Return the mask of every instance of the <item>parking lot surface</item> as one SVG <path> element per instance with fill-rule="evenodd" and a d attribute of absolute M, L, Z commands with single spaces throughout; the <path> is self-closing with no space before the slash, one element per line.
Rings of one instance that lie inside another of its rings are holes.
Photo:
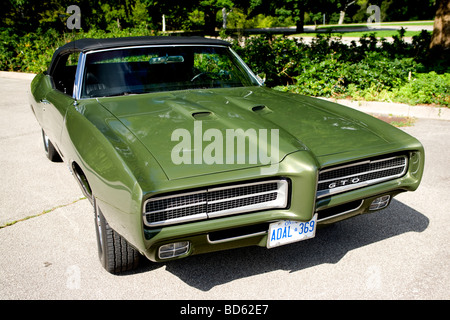
<path fill-rule="evenodd" d="M 182 260 L 159 264 L 144 262 L 136 272 L 117 276 L 107 273 L 98 262 L 93 210 L 82 194 L 65 164 L 48 162 L 43 150 L 41 131 L 28 103 L 29 79 L 8 79 L 0 77 L 0 174 L 1 178 L 0 191 L 0 300 L 55 299 L 184 299 L 188 300 L 245 299 L 291 300 L 308 299 L 450 299 L 450 293 L 450 223 L 449 205 L 450 201 L 450 173 L 448 161 L 450 157 L 450 121 L 417 118 L 413 126 L 401 128 L 424 143 L 426 154 L 426 167 L 422 184 L 416 192 L 398 195 L 389 208 L 376 213 L 360 216 L 317 231 L 314 239 L 272 249 L 252 247 L 189 257 Z"/>

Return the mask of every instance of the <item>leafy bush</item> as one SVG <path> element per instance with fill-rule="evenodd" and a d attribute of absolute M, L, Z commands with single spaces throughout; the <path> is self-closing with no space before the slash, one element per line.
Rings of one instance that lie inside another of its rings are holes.
<path fill-rule="evenodd" d="M 0 42 L 0 70 L 38 73 L 46 70 L 52 58 L 54 51 L 60 46 L 71 41 L 82 38 L 104 38 L 134 36 L 149 35 L 154 35 L 153 31 L 147 29 L 144 25 L 136 28 L 122 29 L 117 28 L 111 31 L 105 31 L 92 28 L 87 32 L 60 33 L 53 29 L 49 29 L 45 31 L 39 29 L 34 33 L 29 33 L 21 35 L 17 35 L 12 29 L 4 28 L 0 28 L 1 41 Z"/>
<path fill-rule="evenodd" d="M 255 72 L 266 74 L 266 84 L 280 90 L 315 96 L 404 102 L 412 104 L 436 104 L 449 105 L 449 68 L 448 61 L 430 61 L 426 59 L 430 35 L 424 31 L 410 43 L 405 42 L 403 38 L 404 30 L 400 30 L 399 35 L 390 43 L 384 40 L 380 43 L 373 34 L 359 39 L 359 45 L 355 41 L 350 45 L 343 44 L 341 39 L 318 35 L 309 45 L 301 41 L 284 37 L 260 36 L 247 39 L 242 47 L 235 44 L 235 48 Z M 432 69 L 444 74 L 439 75 Z"/>
<path fill-rule="evenodd" d="M 413 105 L 421 103 L 445 105 L 450 106 L 450 73 L 438 74 L 432 70 L 432 72 L 419 74 L 415 74 L 414 78 L 405 85 L 394 91 L 394 99 L 399 102 L 407 103 Z"/>
<path fill-rule="evenodd" d="M 300 39 L 269 35 L 264 35 L 233 41 L 233 47 L 255 73 L 263 75 L 266 85 L 281 90 L 316 96 L 403 102 L 411 104 L 431 104 L 450 105 L 450 69 L 448 60 L 429 59 L 427 53 L 431 35 L 426 31 L 414 37 L 411 44 L 403 41 L 404 30 L 401 30 L 391 43 L 384 40 L 380 41 L 372 34 L 366 35 L 348 45 L 343 43 L 341 38 L 328 35 L 320 35 L 312 39 L 311 43 L 306 43 Z M 81 38 L 99 38 L 150 35 L 154 35 L 153 31 L 141 26 L 136 28 L 107 30 L 92 29 L 87 32 L 78 32 L 61 34 L 52 29 L 46 31 L 38 30 L 34 33 L 18 35 L 11 29 L 0 27 L 0 70 L 38 73 L 46 69 L 56 48 L 68 42 Z"/>
<path fill-rule="evenodd" d="M 0 70 L 12 70 L 14 63 L 15 51 L 14 47 L 18 40 L 18 38 L 13 32 L 13 30 L 5 28 L 1 28 L 0 31 Z"/>

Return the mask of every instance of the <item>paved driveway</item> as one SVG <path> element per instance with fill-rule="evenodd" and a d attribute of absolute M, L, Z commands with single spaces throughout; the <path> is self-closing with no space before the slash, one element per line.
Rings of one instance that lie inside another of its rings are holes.
<path fill-rule="evenodd" d="M 29 80 L 9 79 L 0 78 L 0 178 L 0 226 L 16 221 L 18 222 L 0 229 L 0 299 L 186 299 L 190 300 L 215 299 L 450 299 L 450 216 L 448 208 L 450 201 L 450 173 L 448 161 L 450 157 L 450 121 L 418 119 L 414 126 L 403 129 L 421 140 L 427 151 L 425 177 L 417 192 L 399 195 L 389 208 L 381 212 L 357 217 L 318 231 L 315 239 L 273 249 L 254 247 L 196 256 L 163 264 L 144 263 L 138 271 L 120 276 L 113 276 L 103 270 L 97 258 L 93 212 L 87 200 L 81 199 L 82 194 L 64 163 L 50 163 L 43 154 L 41 132 L 27 101 Z"/>

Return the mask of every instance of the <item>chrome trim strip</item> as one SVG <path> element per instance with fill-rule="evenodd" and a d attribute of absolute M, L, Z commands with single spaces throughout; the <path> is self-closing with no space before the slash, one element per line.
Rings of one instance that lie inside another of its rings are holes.
<path fill-rule="evenodd" d="M 168 208 L 160 210 L 150 211 L 146 211 L 146 207 L 149 202 L 153 202 L 162 200 L 166 199 L 175 198 L 192 195 L 197 194 L 203 194 L 207 192 L 207 190 L 201 190 L 197 192 L 190 192 L 184 193 L 165 196 L 159 197 L 151 198 L 144 202 L 143 211 L 144 209 L 143 213 L 146 214 L 156 213 L 160 212 L 173 210 L 175 208 Z M 178 209 L 204 204 L 207 202 L 205 201 L 200 201 L 202 202 L 198 202 L 190 204 L 175 207 Z"/>
<path fill-rule="evenodd" d="M 364 202 L 364 200 L 361 200 L 361 202 L 359 206 L 353 209 L 348 210 L 331 216 L 325 218 L 319 219 L 318 218 L 317 222 L 321 222 L 337 217 L 341 216 L 354 211 L 359 210 L 362 206 Z M 320 214 L 320 211 L 318 211 L 317 214 Z"/>
<path fill-rule="evenodd" d="M 128 46 L 127 46 L 102 49 L 93 50 L 86 52 L 86 54 L 102 52 L 118 50 L 129 49 L 151 48 L 154 47 L 217 47 L 228 48 L 228 46 L 226 45 L 222 45 L 216 44 L 212 45 L 206 44 L 198 44 L 192 43 L 194 44 L 172 44 L 150 45 Z"/>
<path fill-rule="evenodd" d="M 343 192 L 352 190 L 360 188 L 390 180 L 398 178 L 402 176 L 407 172 L 409 163 L 408 157 L 403 155 L 404 156 L 398 156 L 382 159 L 371 161 L 369 160 L 356 163 L 323 170 L 318 173 L 322 173 L 340 169 L 359 165 L 369 163 L 375 163 L 380 162 L 387 161 L 398 158 L 404 158 L 405 160 L 404 168 L 400 174 L 370 180 L 338 187 L 330 189 L 320 190 L 316 192 L 317 199 Z M 357 174 L 344 177 L 338 177 L 334 179 L 329 180 L 318 181 L 318 185 L 325 182 L 343 179 L 353 176 L 368 174 L 373 172 L 377 172 L 402 167 L 403 165 L 395 166 L 372 171 L 362 172 Z"/>
<path fill-rule="evenodd" d="M 73 96 L 72 96 L 75 100 L 79 100 L 81 96 L 81 93 L 84 69 L 86 60 L 86 54 L 85 54 L 81 52 L 79 55 L 76 73 L 75 76 L 74 86 L 73 91 Z"/>
<path fill-rule="evenodd" d="M 278 208 L 286 208 L 288 200 L 288 182 L 283 179 L 278 180 L 269 180 L 250 183 L 237 184 L 221 187 L 215 187 L 208 189 L 204 189 L 196 191 L 183 193 L 151 198 L 145 201 L 143 205 L 143 219 L 146 226 L 152 227 L 165 226 L 180 223 L 219 217 L 234 214 L 262 210 L 266 210 Z M 192 195 L 202 194 L 224 190 L 241 188 L 242 187 L 268 184 L 277 183 L 277 188 L 274 190 L 227 198 L 210 201 L 201 201 L 196 203 L 188 204 L 152 211 L 146 211 L 147 204 L 150 202 Z M 155 222 L 148 222 L 147 217 L 149 215 L 179 209 L 186 208 L 208 204 L 213 205 L 241 199 L 244 199 L 272 193 L 277 193 L 276 199 L 259 203 L 246 205 L 213 212 L 202 212 L 191 215 Z"/>
<path fill-rule="evenodd" d="M 146 201 L 144 205 L 144 207 L 146 203 L 149 202 L 166 199 L 171 198 L 173 198 L 185 196 L 196 194 L 206 193 L 207 191 L 207 189 L 203 189 L 205 190 L 193 191 L 194 192 L 176 193 L 171 195 L 163 196 L 156 196 L 155 198 L 151 198 Z"/>
<path fill-rule="evenodd" d="M 217 187 L 209 188 L 206 190 L 209 192 L 213 192 L 222 190 L 233 189 L 243 187 L 256 185 L 263 184 L 275 183 L 282 182 L 286 182 L 287 184 L 286 180 L 280 179 L 274 179 L 270 180 L 265 180 L 263 181 L 246 183 L 229 185 L 221 187 Z"/>
<path fill-rule="evenodd" d="M 176 209 L 181 209 L 196 206 L 203 205 L 207 203 L 206 201 L 201 201 L 203 202 L 199 202 L 191 204 L 174 207 L 157 210 L 145 212 L 148 214 L 152 214 L 161 212 L 165 212 L 170 211 Z"/>
<path fill-rule="evenodd" d="M 152 48 L 157 47 L 209 47 L 228 48 L 231 52 L 243 66 L 248 75 L 252 78 L 262 87 L 263 84 L 248 66 L 236 52 L 228 46 L 224 45 L 218 45 L 196 44 L 178 44 L 174 45 L 166 44 L 164 45 L 147 45 L 133 46 L 117 47 L 104 49 L 100 49 L 88 51 L 79 55 L 83 55 L 82 68 L 80 72 L 85 70 L 84 69 L 87 54 L 104 52 L 117 50 L 130 49 Z M 77 87 L 77 95 L 74 94 L 74 98 L 78 100 L 83 99 L 94 99 L 89 97 L 81 98 L 82 81 L 83 76 L 82 73 L 79 77 L 79 83 Z M 77 74 L 80 67 L 80 59 L 79 61 L 79 66 L 77 69 Z"/>
<path fill-rule="evenodd" d="M 277 192 L 277 190 L 273 190 L 271 191 L 267 191 L 258 193 L 254 193 L 246 195 L 239 196 L 230 198 L 226 198 L 217 200 L 214 200 L 207 203 L 212 204 L 213 204 L 225 202 L 232 200 L 244 199 L 261 195 L 270 194 L 276 192 Z"/>
<path fill-rule="evenodd" d="M 269 209 L 282 208 L 286 207 L 287 203 L 287 191 L 288 193 L 287 187 L 288 185 L 286 180 L 273 181 L 268 181 L 260 184 L 270 183 L 277 182 L 278 186 L 277 189 L 269 193 L 277 193 L 277 198 L 274 200 L 256 204 L 237 207 L 220 211 L 212 212 L 208 212 L 208 217 L 212 218 L 239 213 L 244 213 L 264 209 Z M 238 198 L 227 198 L 231 201 Z M 258 194 L 253 194 L 249 196 L 257 195 Z"/>
<path fill-rule="evenodd" d="M 363 172 L 350 175 L 326 180 L 322 180 L 318 183 L 325 183 L 330 181 L 334 181 L 348 178 L 356 176 L 369 174 L 372 173 L 384 171 L 402 167 L 404 167 L 404 165 L 400 165 L 396 166 L 393 166 L 391 167 L 374 170 L 369 171 L 365 171 Z"/>
<path fill-rule="evenodd" d="M 237 60 L 243 65 L 247 73 L 261 86 L 263 86 L 263 81 L 257 76 L 254 73 L 250 68 L 236 52 L 230 47 L 229 48 L 230 52 L 234 55 Z"/>
<path fill-rule="evenodd" d="M 370 160 L 366 160 L 366 161 L 357 162 L 357 163 L 348 164 L 336 167 L 320 170 L 319 174 L 331 171 L 337 170 L 348 167 L 360 165 L 366 164 L 371 162 Z"/>
<path fill-rule="evenodd" d="M 387 158 L 384 158 L 376 160 L 366 160 L 350 164 L 348 164 L 336 167 L 325 169 L 320 171 L 320 173 L 323 173 L 331 171 L 337 170 L 348 167 L 356 166 L 369 163 L 376 163 L 380 162 L 387 161 L 398 158 L 407 158 L 407 157 L 403 155 L 401 156 L 395 156 Z"/>
<path fill-rule="evenodd" d="M 317 197 L 318 199 L 331 195 L 360 188 L 372 185 L 386 181 L 394 179 L 400 177 L 405 173 L 403 172 L 400 174 L 396 175 L 372 180 L 353 184 L 340 187 L 338 187 L 331 189 L 322 190 L 317 192 Z"/>
<path fill-rule="evenodd" d="M 151 223 L 147 222 L 146 215 L 144 215 L 144 221 L 145 225 L 151 227 L 155 227 L 171 225 L 179 223 L 189 222 L 208 219 L 208 217 L 206 213 L 201 213 L 203 214 L 199 214 L 182 217 L 161 221 L 155 222 L 151 222 Z"/>
<path fill-rule="evenodd" d="M 262 231 L 250 234 L 233 237 L 228 238 L 214 241 L 210 240 L 209 235 L 208 233 L 207 237 L 207 241 L 211 244 L 218 244 L 232 241 L 244 239 L 249 238 L 255 236 L 263 235 L 267 234 L 267 231 Z"/>
<path fill-rule="evenodd" d="M 261 203 L 252 205 L 237 207 L 230 209 L 229 209 L 213 212 L 208 213 L 208 217 L 211 218 L 216 218 L 218 217 L 230 215 L 238 213 L 244 213 L 261 210 L 266 209 L 264 210 L 269 210 L 283 207 L 278 204 L 275 199 L 274 201 L 266 202 Z"/>

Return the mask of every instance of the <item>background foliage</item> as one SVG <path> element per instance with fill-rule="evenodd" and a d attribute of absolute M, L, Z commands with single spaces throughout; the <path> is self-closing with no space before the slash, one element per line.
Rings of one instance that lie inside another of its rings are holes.
<path fill-rule="evenodd" d="M 201 29 L 207 32 L 214 31 L 214 28 L 223 26 L 223 18 L 222 9 L 225 9 L 229 28 L 252 28 L 290 26 L 302 23 L 314 24 L 323 22 L 323 15 L 327 24 L 338 23 L 341 10 L 345 12 L 344 23 L 357 23 L 366 22 L 370 14 L 366 13 L 368 5 L 376 5 L 380 7 L 382 21 L 399 21 L 432 20 L 436 12 L 436 0 L 369 0 L 328 0 L 172 0 L 38 0 L 7 0 L 2 2 L 2 9 L 0 13 L 0 26 L 6 28 L 13 28 L 18 35 L 34 32 L 39 28 L 43 30 L 54 29 L 60 32 L 67 30 L 66 21 L 69 15 L 65 10 L 71 5 L 78 5 L 82 13 L 81 27 L 85 32 L 94 29 L 114 31 L 118 29 L 132 28 L 143 26 L 152 30 L 162 30 L 162 15 L 165 15 L 166 30 L 197 30 Z"/>
<path fill-rule="evenodd" d="M 245 44 L 241 46 L 235 45 L 236 50 L 254 71 L 265 76 L 266 84 L 280 90 L 315 96 L 401 102 L 412 104 L 431 104 L 450 105 L 450 69 L 448 60 L 429 59 L 428 52 L 430 34 L 424 31 L 418 36 L 413 37 L 412 43 L 404 42 L 402 29 L 392 43 L 382 40 L 381 45 L 373 35 L 364 36 L 350 45 L 344 44 L 341 39 L 318 35 L 309 45 L 302 41 L 285 37 L 262 36 L 246 39 Z"/>
<path fill-rule="evenodd" d="M 260 28 L 293 26 L 302 27 L 304 23 L 321 24 L 325 15 L 327 23 L 336 23 L 340 16 L 339 12 L 345 10 L 344 22 L 366 22 L 368 15 L 366 11 L 369 0 L 358 0 L 348 7 L 349 0 L 222 0 L 164 0 L 91 0 L 7 0 L 0 13 L 0 70 L 38 73 L 46 69 L 56 48 L 75 39 L 90 37 L 97 38 L 161 34 L 163 13 L 165 17 L 167 30 L 201 31 L 202 34 L 213 34 L 215 30 L 221 29 L 223 38 L 231 33 L 224 32 L 224 16 L 227 29 Z M 378 41 L 373 34 L 366 35 L 349 45 L 344 44 L 340 38 L 329 35 L 317 36 L 309 43 L 293 38 L 270 35 L 262 35 L 232 40 L 234 48 L 256 73 L 260 73 L 265 77 L 266 85 L 282 90 L 317 96 L 374 100 L 396 101 L 414 104 L 422 103 L 450 105 L 450 91 L 449 59 L 431 59 L 428 50 L 431 35 L 425 31 L 415 37 L 412 44 L 405 42 L 402 29 L 392 42 Z M 436 9 L 436 0 L 374 0 L 369 3 L 380 5 L 382 21 L 433 19 Z M 81 10 L 81 30 L 69 30 L 65 24 L 70 14 L 66 12 L 67 6 L 77 4 Z"/>

